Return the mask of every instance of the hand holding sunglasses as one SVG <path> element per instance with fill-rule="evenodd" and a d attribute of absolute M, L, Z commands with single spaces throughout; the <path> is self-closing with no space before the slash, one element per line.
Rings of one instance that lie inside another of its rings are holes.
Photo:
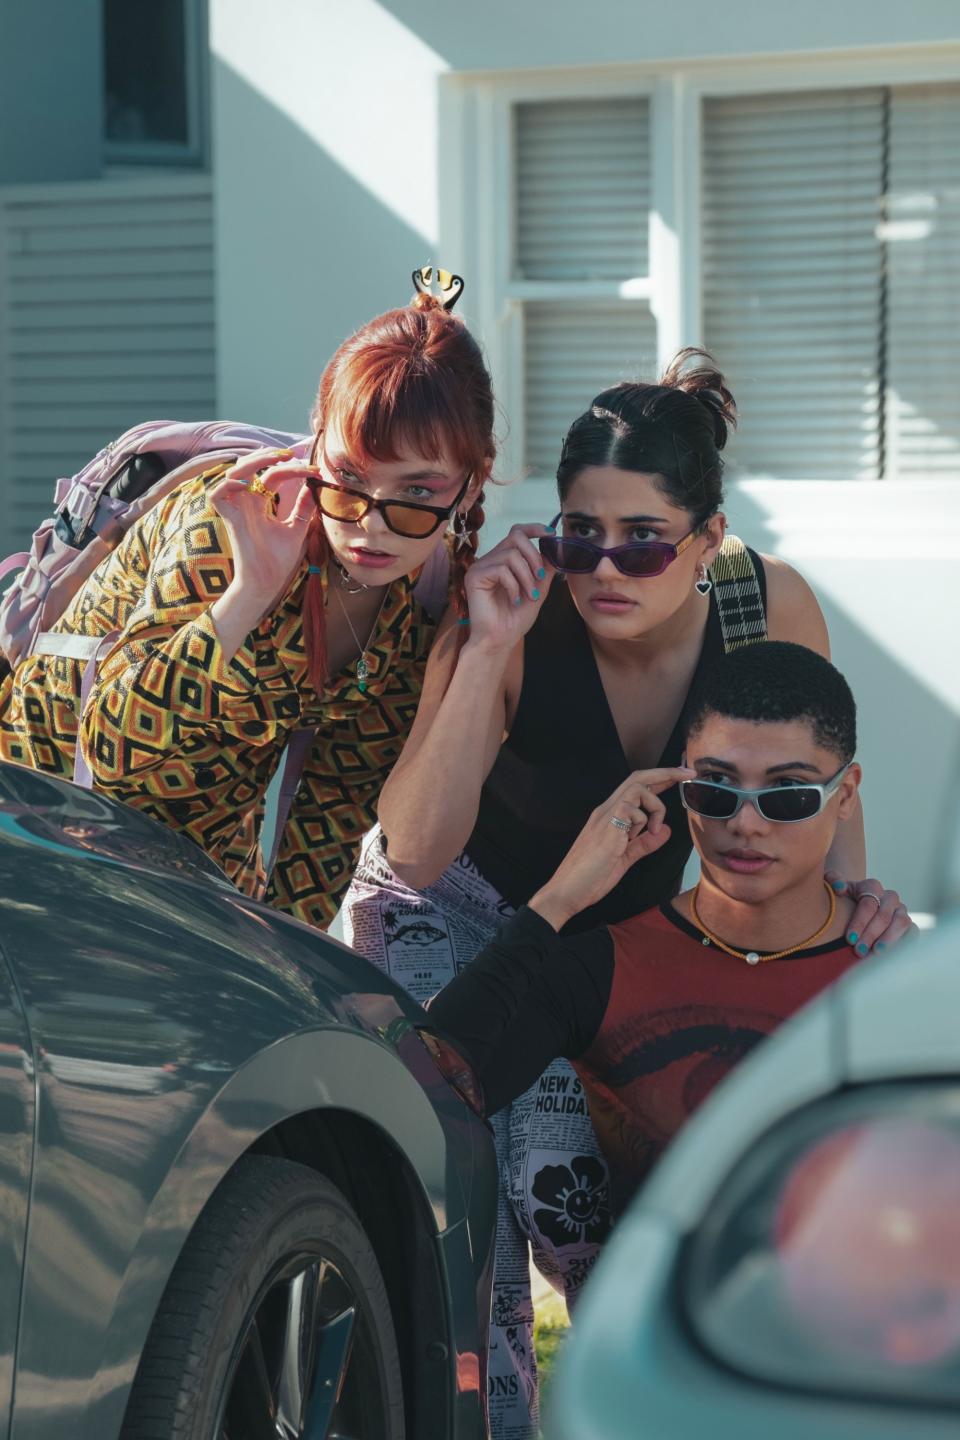
<path fill-rule="evenodd" d="M 536 538 L 544 533 L 545 527 L 538 524 L 519 524 L 513 526 L 507 536 L 489 551 L 478 557 L 468 571 L 465 581 L 470 623 L 470 640 L 489 650 L 510 652 L 531 628 L 549 591 L 554 572 L 546 567 L 536 547 Z"/>

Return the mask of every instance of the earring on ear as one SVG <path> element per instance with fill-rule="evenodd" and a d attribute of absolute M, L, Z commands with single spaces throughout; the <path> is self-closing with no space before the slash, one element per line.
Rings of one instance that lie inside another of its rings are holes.
<path fill-rule="evenodd" d="M 701 562 L 698 572 L 698 577 L 695 583 L 695 588 L 699 594 L 705 597 L 709 594 L 713 587 L 713 583 L 705 564 Z"/>
<path fill-rule="evenodd" d="M 471 534 L 467 521 L 466 514 L 461 510 L 457 510 L 453 518 L 453 522 L 450 527 L 450 532 L 454 537 L 454 547 L 457 552 L 470 544 Z"/>

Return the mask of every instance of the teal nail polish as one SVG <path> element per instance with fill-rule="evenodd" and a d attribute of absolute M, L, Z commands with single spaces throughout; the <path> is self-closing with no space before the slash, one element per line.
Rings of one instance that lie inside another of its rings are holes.
<path fill-rule="evenodd" d="M 522 597 L 518 596 L 514 602 L 515 606 L 518 606 L 522 604 Z"/>
<path fill-rule="evenodd" d="M 833 882 L 832 888 L 837 894 L 842 893 L 845 888 L 845 882 L 841 881 L 836 881 L 838 882 Z"/>
<path fill-rule="evenodd" d="M 544 580 L 546 573 L 545 568 L 540 567 L 537 572 L 537 577 Z"/>
<path fill-rule="evenodd" d="M 886 949 L 886 942 L 879 940 L 874 944 L 874 950 L 879 951 Z"/>
<path fill-rule="evenodd" d="M 866 956 L 868 947 L 862 942 L 856 946 L 856 950 L 859 955 Z"/>
<path fill-rule="evenodd" d="M 535 600 L 539 599 L 540 594 L 539 589 L 533 589 L 532 594 L 532 598 Z"/>
<path fill-rule="evenodd" d="M 471 622 L 469 617 L 463 617 L 458 619 L 457 623 L 461 626 L 468 626 Z"/>
<path fill-rule="evenodd" d="M 858 939 L 858 935 L 857 932 L 853 932 L 851 931 L 848 936 L 848 941 L 851 945 L 855 944 Z"/>

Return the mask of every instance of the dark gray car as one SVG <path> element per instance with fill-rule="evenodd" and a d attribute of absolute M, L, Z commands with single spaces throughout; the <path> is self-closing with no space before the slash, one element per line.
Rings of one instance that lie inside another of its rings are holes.
<path fill-rule="evenodd" d="M 242 897 L 191 844 L 124 806 L 18 766 L 0 768 L 0 1432 L 18 1440 L 316 1440 L 322 1437 L 481 1437 L 485 1432 L 484 1349 L 496 1176 L 488 1132 L 443 1079 L 416 1031 L 424 1012 L 376 969 L 325 935 Z"/>

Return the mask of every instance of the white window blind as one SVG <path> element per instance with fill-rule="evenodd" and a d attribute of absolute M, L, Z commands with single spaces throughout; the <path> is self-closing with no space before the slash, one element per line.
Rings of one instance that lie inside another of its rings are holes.
<path fill-rule="evenodd" d="M 594 396 L 619 380 L 653 376 L 656 362 L 656 332 L 654 320 L 645 306 L 623 304 L 604 307 L 531 303 L 526 307 L 525 348 L 527 377 L 526 408 L 527 461 L 537 475 L 554 475 L 563 439 L 572 421 L 586 409 Z"/>
<path fill-rule="evenodd" d="M 628 96 L 520 103 L 514 111 L 514 264 L 508 295 L 520 309 L 523 360 L 525 465 L 536 475 L 554 474 L 564 433 L 598 392 L 620 379 L 652 374 L 656 353 L 656 327 L 649 307 L 650 107 L 646 97 Z"/>
<path fill-rule="evenodd" d="M 516 225 L 517 273 L 526 279 L 623 279 L 647 275 L 650 168 L 649 103 L 644 99 L 620 98 L 519 104 L 516 115 Z"/>
<path fill-rule="evenodd" d="M 741 427 L 730 447 L 730 463 L 741 471 L 792 478 L 854 479 L 958 472 L 957 413 L 947 388 L 960 360 L 958 240 L 960 131 L 959 88 L 874 89 L 711 99 L 704 103 L 704 334 L 708 345 L 727 374 L 740 406 Z"/>
<path fill-rule="evenodd" d="M 891 95 L 889 175 L 884 233 L 887 263 L 886 445 L 888 472 L 902 479 L 960 477 L 960 177 L 960 85 L 895 89 Z"/>
<path fill-rule="evenodd" d="M 74 473 L 107 442 L 133 424 L 152 418 L 210 418 L 215 412 L 212 203 L 209 177 L 161 175 L 153 180 L 25 187 L 0 200 L 0 367 L 0 497 L 6 517 L 4 548 L 17 548 L 50 511 L 55 479 Z"/>
<path fill-rule="evenodd" d="M 703 155 L 704 199 L 704 332 L 706 343 L 730 381 L 740 408 L 740 427 L 730 446 L 730 463 L 751 472 L 802 478 L 868 478 L 876 475 L 880 461 L 879 351 L 881 335 L 881 253 L 876 237 L 883 172 L 884 92 L 873 89 L 853 92 L 723 98 L 705 101 Z"/>

